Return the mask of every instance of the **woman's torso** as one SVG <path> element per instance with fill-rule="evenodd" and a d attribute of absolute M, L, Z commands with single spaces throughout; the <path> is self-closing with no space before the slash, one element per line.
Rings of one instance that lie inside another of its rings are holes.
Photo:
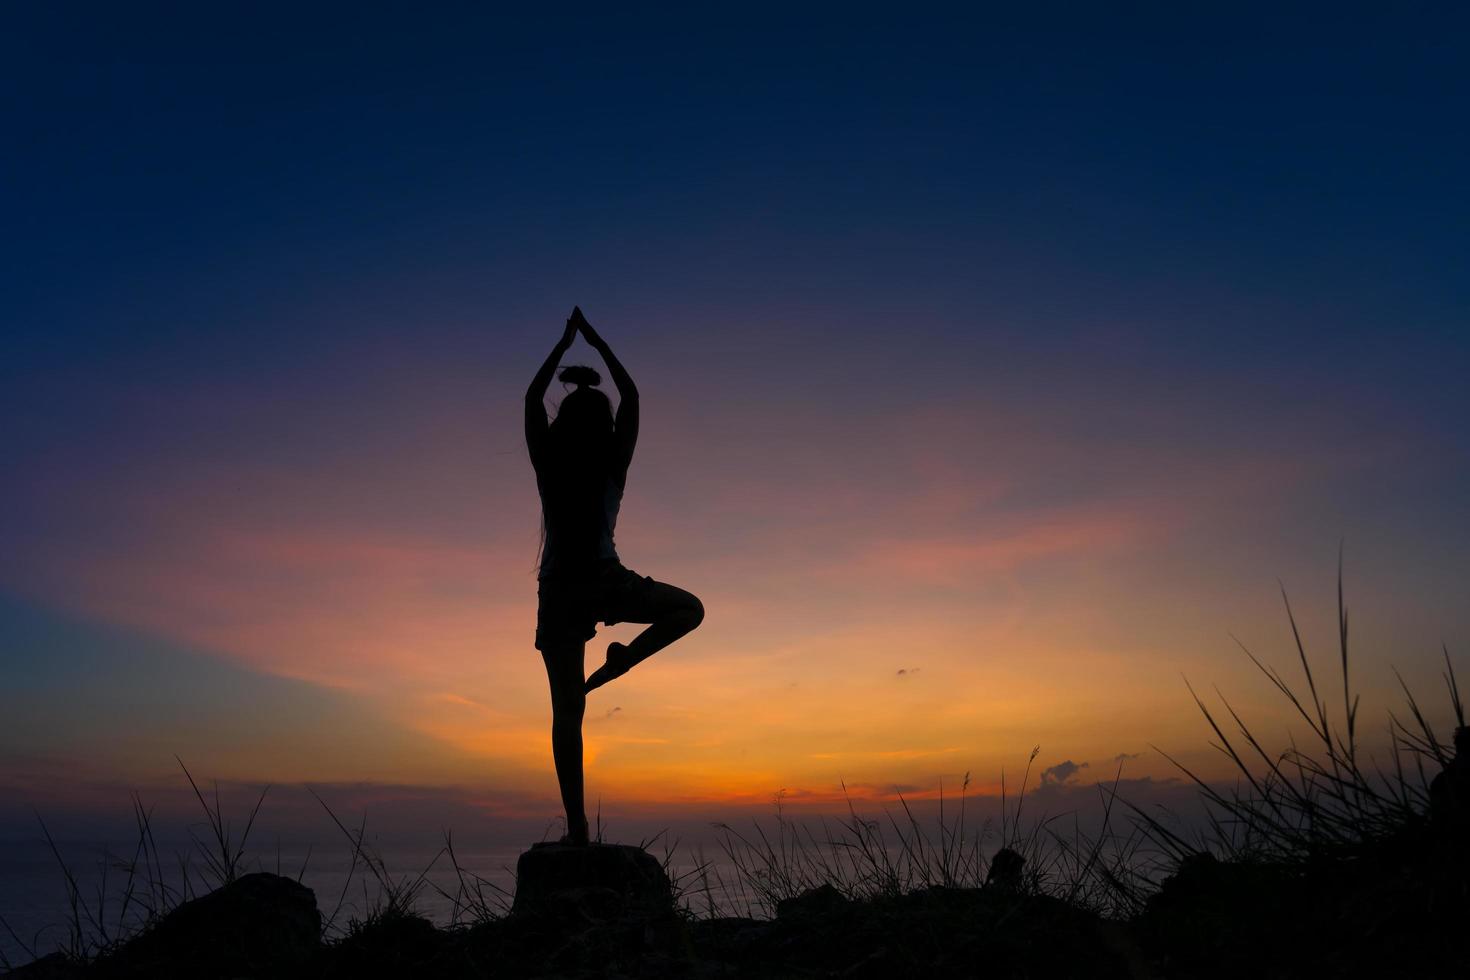
<path fill-rule="evenodd" d="M 575 576 L 609 560 L 619 560 L 614 543 L 614 533 L 626 480 L 626 469 L 571 477 L 546 472 L 537 468 L 537 483 L 541 499 L 545 534 L 539 572 L 539 578 L 564 575 Z"/>

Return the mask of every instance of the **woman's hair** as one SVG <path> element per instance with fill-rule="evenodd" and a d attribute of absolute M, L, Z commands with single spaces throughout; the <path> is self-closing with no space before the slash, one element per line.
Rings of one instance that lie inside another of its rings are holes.
<path fill-rule="evenodd" d="M 614 417 L 608 397 L 595 387 L 601 380 L 599 373 L 589 367 L 575 365 L 564 368 L 559 375 L 560 381 L 576 385 L 575 389 L 564 397 L 550 426 L 550 446 L 559 464 L 571 464 L 573 469 L 582 469 L 589 465 L 601 465 L 609 449 L 614 426 Z"/>
<path fill-rule="evenodd" d="M 600 384 L 601 379 L 600 375 L 595 369 L 580 365 L 571 365 L 562 369 L 558 378 L 564 383 L 576 384 L 579 388 L 585 386 L 595 387 Z"/>

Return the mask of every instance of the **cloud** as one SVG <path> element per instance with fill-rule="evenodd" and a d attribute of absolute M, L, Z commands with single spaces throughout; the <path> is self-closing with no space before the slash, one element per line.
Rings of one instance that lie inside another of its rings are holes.
<path fill-rule="evenodd" d="M 921 668 L 913 667 L 915 668 L 901 668 L 896 671 L 896 676 L 902 677 L 916 674 L 920 672 Z"/>
<path fill-rule="evenodd" d="M 1142 752 L 1133 753 L 1123 752 L 1114 756 L 1112 761 L 1119 763 L 1137 759 L 1143 756 Z"/>
<path fill-rule="evenodd" d="M 1089 764 L 1085 762 L 1078 764 L 1070 760 L 1067 760 L 1046 769 L 1041 773 L 1041 787 L 1055 787 L 1065 785 L 1081 768 L 1087 768 Z"/>
<path fill-rule="evenodd" d="M 604 718 L 611 719 L 622 712 L 621 706 L 615 706 L 607 711 Z"/>

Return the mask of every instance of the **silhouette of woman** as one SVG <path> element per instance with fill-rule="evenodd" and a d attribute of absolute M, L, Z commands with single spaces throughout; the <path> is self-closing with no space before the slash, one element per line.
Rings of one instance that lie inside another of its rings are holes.
<path fill-rule="evenodd" d="M 583 794 L 583 746 L 581 729 L 587 693 L 605 684 L 696 628 L 705 615 L 701 601 L 694 594 L 633 572 L 622 565 L 613 544 L 613 532 L 638 432 L 640 398 L 630 375 L 576 307 L 563 334 L 529 386 L 525 402 L 526 439 L 542 503 L 542 549 L 540 557 L 536 640 L 548 673 L 553 710 L 552 749 L 567 822 L 566 843 L 586 844 L 589 837 Z M 548 423 L 543 400 L 558 364 L 579 330 L 607 365 L 621 399 L 615 419 L 607 396 L 595 387 L 602 379 L 591 367 L 571 366 L 561 371 L 560 380 L 577 386 L 560 403 L 555 420 Z M 650 623 L 630 644 L 609 643 L 603 665 L 584 679 L 585 643 L 596 634 L 595 623 Z"/>

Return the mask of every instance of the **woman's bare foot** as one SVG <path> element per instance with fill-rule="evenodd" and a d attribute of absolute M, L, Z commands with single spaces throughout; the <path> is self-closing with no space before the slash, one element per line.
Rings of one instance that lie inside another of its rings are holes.
<path fill-rule="evenodd" d="M 589 844 L 590 840 L 589 826 L 585 817 L 580 820 L 569 822 L 567 826 L 567 832 L 556 842 L 562 845 L 585 846 Z"/>
<path fill-rule="evenodd" d="M 634 664 L 629 655 L 627 646 L 618 642 L 611 642 L 607 649 L 606 662 L 587 678 L 585 690 L 590 692 L 627 672 Z"/>

